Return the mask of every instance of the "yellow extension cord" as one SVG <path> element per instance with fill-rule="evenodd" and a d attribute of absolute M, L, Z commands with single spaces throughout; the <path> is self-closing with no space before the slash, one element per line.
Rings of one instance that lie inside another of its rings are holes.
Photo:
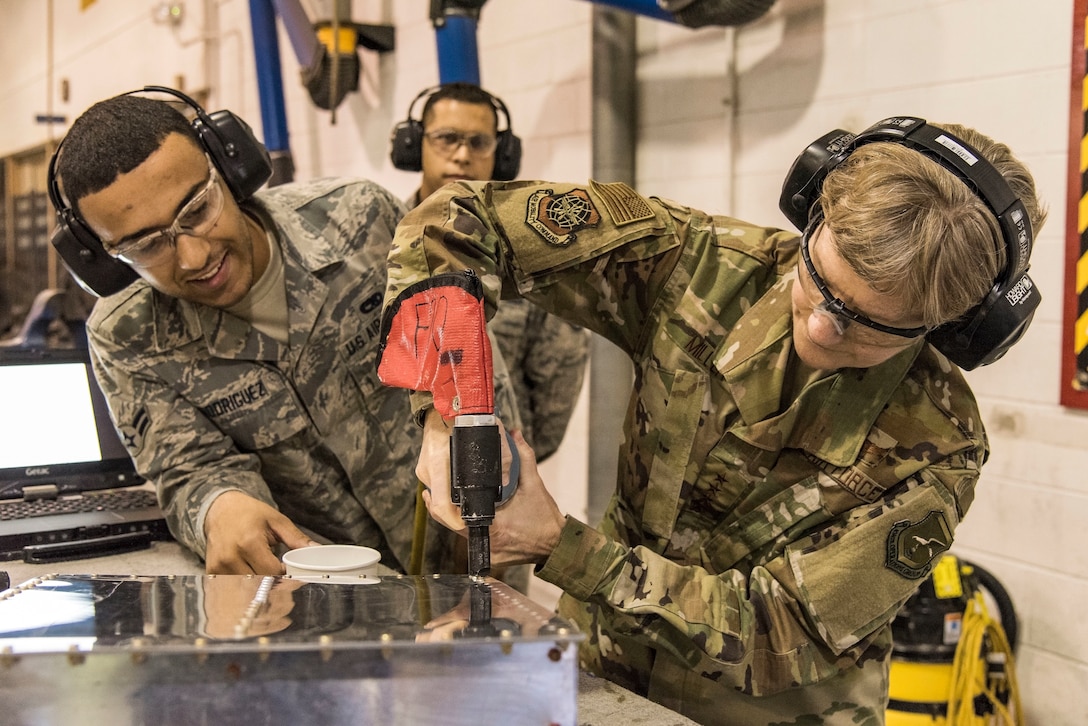
<path fill-rule="evenodd" d="M 947 713 L 949 726 L 977 726 L 980 722 L 975 710 L 975 697 L 981 695 L 988 699 L 994 713 L 989 723 L 1013 726 L 1024 726 L 1013 652 L 1000 622 L 990 617 L 981 592 L 977 592 L 969 601 L 963 615 L 961 637 L 954 656 Z M 1008 698 L 1008 707 L 997 692 L 997 685 L 989 679 L 986 666 L 979 668 L 979 660 L 985 655 L 987 659 L 995 657 L 1003 658 L 1003 668 Z"/>

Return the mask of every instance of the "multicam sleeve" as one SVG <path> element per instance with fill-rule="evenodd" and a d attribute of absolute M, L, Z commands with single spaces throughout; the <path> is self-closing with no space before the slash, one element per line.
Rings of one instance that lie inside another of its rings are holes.
<path fill-rule="evenodd" d="M 385 306 L 387 315 L 400 294 L 411 285 L 440 274 L 474 270 L 483 283 L 489 317 L 494 314 L 500 297 L 522 296 L 569 322 L 600 333 L 623 349 L 637 355 L 648 301 L 673 264 L 647 265 L 638 263 L 659 255 L 675 255 L 679 242 L 674 229 L 676 222 L 661 204 L 641 196 L 624 184 L 520 182 L 461 182 L 444 186 L 411 211 L 399 225 L 390 254 Z"/>
<path fill-rule="evenodd" d="M 916 572 L 904 576 L 903 568 L 917 563 L 894 561 L 897 533 L 921 527 L 946 550 L 961 516 L 952 490 L 966 491 L 977 478 L 978 469 L 957 459 L 926 469 L 887 499 L 848 511 L 815 532 L 785 546 L 776 556 L 760 565 L 714 573 L 701 566 L 676 563 L 642 546 L 630 547 L 569 517 L 558 546 L 536 574 L 577 600 L 603 605 L 610 630 L 664 648 L 712 680 L 751 695 L 765 696 L 825 680 L 873 655 L 870 646 L 881 641 L 883 631 L 928 571 L 923 558 Z"/>

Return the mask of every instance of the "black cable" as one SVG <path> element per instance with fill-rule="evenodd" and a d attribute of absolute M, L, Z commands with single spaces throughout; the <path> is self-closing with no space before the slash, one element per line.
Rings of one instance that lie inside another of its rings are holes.
<path fill-rule="evenodd" d="M 980 586 L 991 595 L 998 607 L 1001 623 L 1011 648 L 1014 654 L 1018 645 L 1018 619 L 1011 599 L 1007 591 L 993 574 L 976 564 L 964 562 L 973 568 L 978 578 Z"/>

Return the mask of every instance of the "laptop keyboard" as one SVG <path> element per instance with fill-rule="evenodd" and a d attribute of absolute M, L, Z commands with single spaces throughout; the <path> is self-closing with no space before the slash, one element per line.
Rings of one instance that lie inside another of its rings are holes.
<path fill-rule="evenodd" d="M 75 497 L 26 501 L 0 502 L 0 521 L 23 519 L 40 516 L 100 511 L 118 511 L 147 508 L 157 506 L 157 499 L 153 491 L 141 489 L 106 492 L 94 492 Z"/>

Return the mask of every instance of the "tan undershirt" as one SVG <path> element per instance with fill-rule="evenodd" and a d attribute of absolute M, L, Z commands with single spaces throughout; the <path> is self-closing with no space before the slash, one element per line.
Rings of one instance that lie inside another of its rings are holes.
<path fill-rule="evenodd" d="M 288 343 L 288 321 L 284 266 L 281 250 L 266 235 L 264 239 L 270 250 L 269 263 L 261 276 L 242 300 L 234 306 L 227 308 L 228 312 L 248 321 L 257 329 L 282 343 Z"/>

